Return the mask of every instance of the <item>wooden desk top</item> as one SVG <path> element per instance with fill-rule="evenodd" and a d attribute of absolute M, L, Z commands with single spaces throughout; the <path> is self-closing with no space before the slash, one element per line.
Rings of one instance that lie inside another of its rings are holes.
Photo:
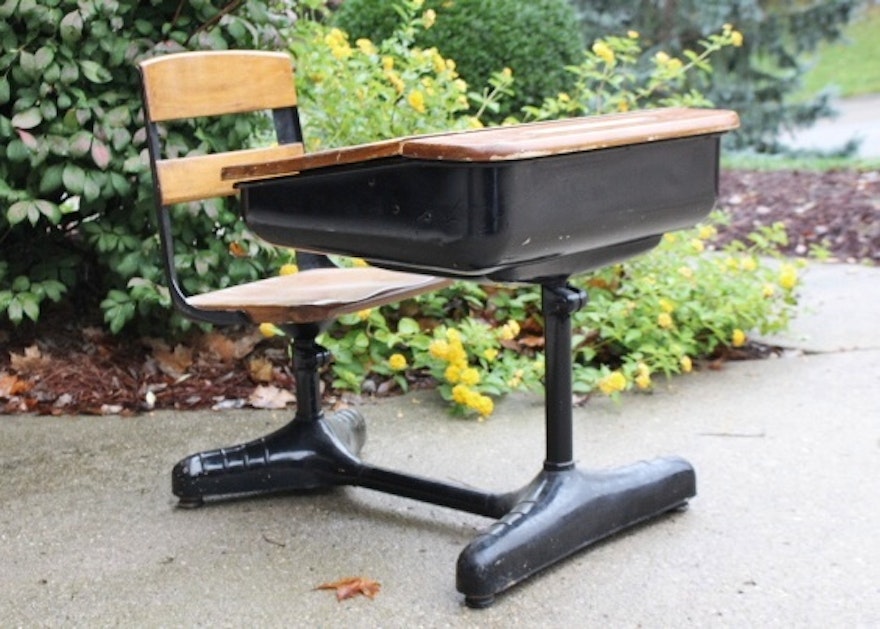
<path fill-rule="evenodd" d="M 667 108 L 515 125 L 477 130 L 408 137 L 367 144 L 322 151 L 274 161 L 224 167 L 220 176 L 225 180 L 243 180 L 285 175 L 331 166 L 353 164 L 366 161 L 394 157 L 455 162 L 492 162 L 527 159 L 570 153 L 596 150 L 694 136 L 727 132 L 739 127 L 739 118 L 734 111 L 684 108 Z"/>

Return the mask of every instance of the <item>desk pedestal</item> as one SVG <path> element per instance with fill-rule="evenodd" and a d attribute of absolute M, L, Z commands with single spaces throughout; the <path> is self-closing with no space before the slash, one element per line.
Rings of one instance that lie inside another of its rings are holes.
<path fill-rule="evenodd" d="M 633 525 L 684 505 L 696 493 L 694 468 L 680 458 L 663 458 L 606 471 L 587 471 L 575 466 L 573 457 L 572 416 L 571 314 L 586 304 L 586 295 L 561 281 L 544 284 L 542 293 L 545 324 L 546 366 L 546 455 L 542 469 L 532 482 L 520 490 L 503 493 L 486 492 L 388 470 L 365 463 L 358 456 L 365 439 L 364 420 L 356 410 L 346 410 L 326 418 L 320 408 L 319 369 L 330 357 L 315 341 L 320 325 L 289 326 L 293 338 L 298 407 L 294 419 L 276 432 L 242 445 L 191 455 L 176 465 L 172 474 L 172 489 L 183 507 L 200 506 L 206 498 L 315 489 L 343 485 L 359 486 L 490 517 L 497 520 L 462 551 L 457 564 L 457 587 L 470 607 L 485 607 L 493 602 L 496 595 L 586 546 Z"/>

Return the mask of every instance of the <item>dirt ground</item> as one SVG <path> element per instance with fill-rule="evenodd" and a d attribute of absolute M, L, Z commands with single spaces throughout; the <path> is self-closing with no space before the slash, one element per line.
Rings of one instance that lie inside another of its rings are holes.
<path fill-rule="evenodd" d="M 0 328 L 0 377 L 0 414 L 19 413 L 60 414 L 131 414 L 155 408 L 225 408 L 241 406 L 280 407 L 291 402 L 292 377 L 281 342 L 264 340 L 256 331 L 218 332 L 200 335 L 173 346 L 159 339 L 115 337 L 97 325 L 84 325 L 68 317 L 54 317 L 31 333 Z M 820 173 L 791 171 L 766 172 L 746 171 L 724 171 L 721 177 L 719 207 L 728 213 L 731 223 L 719 230 L 718 245 L 746 237 L 758 227 L 780 221 L 785 224 L 791 242 L 780 249 L 787 255 L 804 256 L 820 250 L 833 261 L 880 263 L 880 171 L 839 170 Z"/>

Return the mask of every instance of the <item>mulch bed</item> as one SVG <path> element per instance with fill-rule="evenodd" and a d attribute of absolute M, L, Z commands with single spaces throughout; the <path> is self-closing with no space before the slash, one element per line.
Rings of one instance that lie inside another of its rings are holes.
<path fill-rule="evenodd" d="M 161 408 L 196 409 L 247 406 L 278 409 L 291 402 L 292 377 L 283 344 L 279 339 L 267 340 L 252 331 L 226 331 L 195 335 L 172 347 L 158 339 L 136 339 L 112 336 L 95 323 L 84 323 L 70 313 L 54 313 L 35 330 L 0 330 L 0 344 L 8 349 L 0 353 L 0 413 L 77 414 L 131 414 Z M 821 246 L 834 261 L 880 263 L 880 172 L 841 170 L 821 173 L 790 171 L 767 172 L 731 171 L 722 172 L 719 205 L 729 213 L 731 224 L 719 230 L 719 244 L 743 238 L 760 227 L 782 221 L 791 241 L 780 249 L 784 254 L 802 256 Z"/>

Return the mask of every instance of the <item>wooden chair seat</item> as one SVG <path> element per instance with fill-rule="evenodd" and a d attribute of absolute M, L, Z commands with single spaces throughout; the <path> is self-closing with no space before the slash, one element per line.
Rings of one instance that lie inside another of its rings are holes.
<path fill-rule="evenodd" d="M 422 293 L 449 285 L 452 281 L 429 276 L 393 271 L 371 267 L 352 268 L 320 268 L 269 278 L 188 297 L 189 304 L 200 309 L 218 311 L 243 311 L 254 321 L 280 324 L 317 322 L 402 300 Z"/>

